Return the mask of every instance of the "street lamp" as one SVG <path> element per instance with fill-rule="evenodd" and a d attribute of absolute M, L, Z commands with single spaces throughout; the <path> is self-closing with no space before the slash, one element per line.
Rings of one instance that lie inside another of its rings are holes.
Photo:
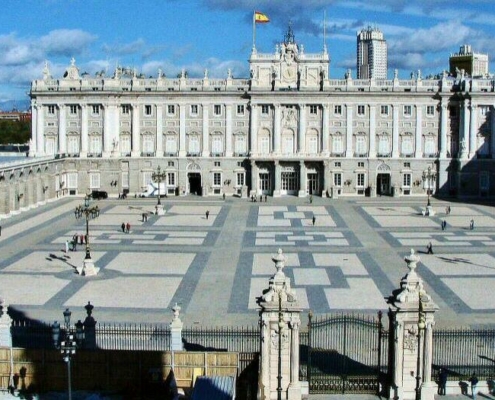
<path fill-rule="evenodd" d="M 87 194 L 84 200 L 84 206 L 78 206 L 80 216 L 81 214 L 85 214 L 86 224 L 85 247 L 85 258 L 83 262 L 83 267 L 78 269 L 78 274 L 88 276 L 96 275 L 100 268 L 95 268 L 94 263 L 91 257 L 90 248 L 89 223 L 90 220 L 99 217 L 100 210 L 97 205 L 93 207 L 90 206 L 91 195 Z"/>
<path fill-rule="evenodd" d="M 426 324 L 426 319 L 425 314 L 423 308 L 423 302 L 420 293 L 419 298 L 419 304 L 418 327 L 418 339 L 417 362 L 416 386 L 416 393 L 415 400 L 421 400 L 421 359 L 422 361 L 421 354 L 421 337 L 425 328 Z"/>
<path fill-rule="evenodd" d="M 431 207 L 430 199 L 430 195 L 431 189 L 434 185 L 436 177 L 436 175 L 434 171 L 433 172 L 431 166 L 429 166 L 427 170 L 428 171 L 423 171 L 422 177 L 423 183 L 424 181 L 424 186 L 426 186 L 427 192 L 427 207 Z"/>
<path fill-rule="evenodd" d="M 166 179 L 166 172 L 161 172 L 161 170 L 160 166 L 158 166 L 157 171 L 152 173 L 152 180 L 158 182 L 158 199 L 157 206 L 160 206 L 161 204 L 160 193 L 160 183 Z"/>
<path fill-rule="evenodd" d="M 83 323 L 79 320 L 75 325 L 75 341 L 73 331 L 70 326 L 71 312 L 68 308 L 63 312 L 65 328 L 62 340 L 61 339 L 60 325 L 56 320 L 52 325 L 52 336 L 55 347 L 60 350 L 60 351 L 63 356 L 63 360 L 67 363 L 68 383 L 68 399 L 72 400 L 71 364 L 72 357 L 76 354 L 76 350 L 79 342 L 80 345 L 84 339 Z"/>

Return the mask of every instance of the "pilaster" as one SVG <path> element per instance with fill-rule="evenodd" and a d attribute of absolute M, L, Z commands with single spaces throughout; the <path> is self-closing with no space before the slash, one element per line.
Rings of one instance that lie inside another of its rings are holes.
<path fill-rule="evenodd" d="M 476 154 L 477 146 L 477 115 L 478 109 L 476 104 L 471 101 L 470 108 L 470 117 L 469 140 L 469 152 L 468 156 L 471 160 Z"/>
<path fill-rule="evenodd" d="M 210 155 L 209 144 L 209 104 L 203 104 L 202 107 L 202 111 L 203 115 L 202 120 L 202 156 L 205 157 L 209 157 Z"/>
<path fill-rule="evenodd" d="M 441 116 L 440 127 L 440 158 L 446 158 L 448 153 L 449 149 L 447 149 L 447 127 L 448 109 L 447 100 L 446 98 L 442 98 L 440 109 Z"/>
<path fill-rule="evenodd" d="M 399 109 L 400 105 L 392 105 L 393 112 L 392 133 L 392 157 L 394 158 L 398 158 L 400 154 L 399 143 Z"/>
<path fill-rule="evenodd" d="M 352 105 L 347 104 L 346 107 L 346 149 L 345 156 L 348 157 L 352 157 L 353 155 L 352 147 L 353 141 L 353 110 Z"/>
<path fill-rule="evenodd" d="M 59 126 L 58 137 L 59 141 L 58 146 L 58 150 L 59 154 L 66 154 L 67 152 L 67 143 L 66 128 L 67 124 L 66 117 L 66 105 L 60 103 L 59 108 L 58 124 Z"/>

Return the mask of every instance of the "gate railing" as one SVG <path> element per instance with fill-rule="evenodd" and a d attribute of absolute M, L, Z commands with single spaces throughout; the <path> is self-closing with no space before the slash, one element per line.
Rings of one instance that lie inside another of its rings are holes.
<path fill-rule="evenodd" d="M 301 378 L 306 378 L 309 383 L 310 393 L 378 393 L 386 382 L 388 353 L 388 333 L 384 330 L 382 322 L 382 313 L 378 312 L 378 317 L 349 314 L 339 314 L 317 317 L 309 316 L 307 339 L 302 335 L 301 340 Z"/>
<path fill-rule="evenodd" d="M 433 354 L 432 359 L 434 376 L 431 380 L 438 380 L 438 369 L 441 368 L 447 370 L 449 380 L 456 380 L 465 379 L 470 376 L 474 371 L 480 380 L 494 379 L 495 375 L 495 359 L 494 355 L 495 343 L 495 329 L 477 329 L 475 330 L 463 328 L 465 329 L 445 329 L 433 331 Z"/>

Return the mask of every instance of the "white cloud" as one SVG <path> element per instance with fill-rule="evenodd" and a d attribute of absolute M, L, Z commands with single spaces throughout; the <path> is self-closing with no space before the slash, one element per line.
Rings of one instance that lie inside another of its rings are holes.
<path fill-rule="evenodd" d="M 39 44 L 44 51 L 47 56 L 65 56 L 69 57 L 75 55 L 80 54 L 92 43 L 98 38 L 98 37 L 87 32 L 77 29 L 61 29 L 59 30 L 54 30 L 39 39 L 39 43 L 35 41 L 31 44 L 35 46 Z"/>

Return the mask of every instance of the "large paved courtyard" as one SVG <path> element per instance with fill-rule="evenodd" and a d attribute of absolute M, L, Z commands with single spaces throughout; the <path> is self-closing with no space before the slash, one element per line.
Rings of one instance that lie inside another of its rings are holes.
<path fill-rule="evenodd" d="M 0 294 L 15 311 L 29 318 L 46 321 L 60 320 L 63 309 L 70 307 L 76 320 L 85 317 L 83 306 L 89 301 L 95 305 L 94 317 L 100 322 L 169 322 L 172 316 L 171 307 L 177 302 L 182 308 L 182 318 L 186 325 L 254 325 L 258 319 L 256 299 L 268 285 L 268 279 L 275 271 L 271 258 L 280 247 L 287 257 L 286 270 L 306 315 L 310 308 L 315 313 L 344 312 L 373 313 L 387 309 L 385 298 L 391 294 L 407 271 L 403 258 L 414 247 L 422 258 L 418 270 L 426 284 L 426 288 L 440 308 L 437 314 L 437 326 L 475 326 L 495 323 L 495 209 L 485 205 L 432 201 L 437 216 L 427 218 L 420 213 L 425 199 L 360 198 L 335 200 L 316 198 L 311 205 L 307 199 L 290 198 L 270 199 L 265 203 L 253 203 L 245 199 L 208 199 L 190 197 L 163 200 L 167 213 L 162 216 L 151 215 L 147 221 L 142 221 L 142 212 L 153 212 L 156 200 L 148 199 L 111 200 L 99 201 L 100 217 L 90 222 L 92 256 L 101 270 L 95 278 L 78 276 L 74 269 L 82 265 L 84 246 L 65 253 L 65 242 L 75 234 L 85 234 L 85 218 L 75 219 L 74 210 L 82 201 L 76 198 L 66 198 L 1 221 L 0 252 Z M 130 233 L 121 232 L 121 222 L 131 223 Z M 426 254 L 426 246 L 431 241 L 435 254 Z M 475 220 L 475 230 L 469 230 L 470 219 Z M 447 230 L 440 229 L 443 218 L 447 223 Z M 451 215 L 445 215 L 445 208 L 450 203 Z"/>

